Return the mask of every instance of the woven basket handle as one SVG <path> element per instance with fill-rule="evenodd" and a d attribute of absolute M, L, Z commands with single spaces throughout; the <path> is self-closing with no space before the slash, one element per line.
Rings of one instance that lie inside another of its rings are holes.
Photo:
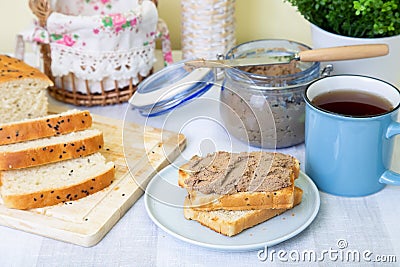
<path fill-rule="evenodd" d="M 29 6 L 33 13 L 38 19 L 39 23 L 39 27 L 40 26 L 45 28 L 47 23 L 48 18 L 52 12 L 49 0 L 29 0 Z M 43 71 L 50 79 L 54 80 L 54 79 L 51 72 L 51 65 L 50 46 L 47 44 L 41 44 L 40 47 L 40 51 L 42 55 L 43 61 Z"/>
<path fill-rule="evenodd" d="M 34 15 L 37 17 L 39 26 L 45 28 L 47 23 L 47 19 L 51 13 L 50 3 L 46 0 L 29 0 L 29 6 Z M 16 40 L 16 44 L 14 54 L 15 57 L 21 60 L 24 60 L 25 54 L 25 43 L 26 41 L 34 43 L 31 38 L 32 38 L 33 33 L 25 34 L 21 32 L 17 34 Z M 48 53 L 48 48 L 43 48 L 46 47 L 42 44 L 40 44 L 41 53 Z M 36 63 L 38 66 L 38 69 L 40 64 Z"/>
<path fill-rule="evenodd" d="M 41 27 L 45 27 L 46 25 L 47 18 L 49 17 L 51 13 L 50 2 L 47 0 L 29 0 L 29 6 L 35 16 L 38 18 L 39 24 Z"/>

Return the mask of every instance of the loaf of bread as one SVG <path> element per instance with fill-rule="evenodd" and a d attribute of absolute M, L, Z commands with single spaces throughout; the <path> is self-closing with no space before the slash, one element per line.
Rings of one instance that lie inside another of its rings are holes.
<path fill-rule="evenodd" d="M 92 123 L 92 118 L 89 111 L 82 111 L 74 109 L 62 113 L 40 117 L 39 118 L 27 119 L 15 122 L 0 124 L 0 145 L 10 144 L 43 138 L 83 130 L 91 127 Z"/>
<path fill-rule="evenodd" d="M 192 158 L 189 162 L 180 167 L 179 172 L 178 184 L 182 187 L 186 188 L 188 192 L 188 203 L 193 209 L 202 210 L 217 210 L 221 209 L 228 210 L 271 209 L 287 209 L 293 207 L 294 193 L 294 180 L 299 176 L 300 168 L 299 160 L 289 155 L 279 153 L 263 152 L 248 152 L 238 153 L 218 152 L 210 154 L 203 158 L 196 156 Z"/>
<path fill-rule="evenodd" d="M 1 172 L 1 196 L 5 205 L 10 208 L 21 209 L 30 209 L 53 205 L 64 202 L 76 200 L 101 190 L 110 185 L 114 178 L 114 163 L 110 162 L 106 163 L 105 159 L 99 152 L 88 156 L 35 167 L 18 170 L 5 171 Z"/>
<path fill-rule="evenodd" d="M 185 199 L 184 214 L 185 218 L 189 220 L 194 220 L 211 229 L 226 236 L 232 236 L 236 235 L 244 230 L 266 221 L 287 211 L 287 209 L 270 209 L 248 210 L 231 211 L 227 210 L 201 211 L 190 208 L 188 198 Z M 295 186 L 294 195 L 294 200 L 293 207 L 301 203 L 303 191 L 299 188 Z"/>
<path fill-rule="evenodd" d="M 73 132 L 68 134 L 49 137 L 18 143 L 0 146 L 0 170 L 10 170 L 30 167 L 81 157 L 94 153 L 100 150 L 104 146 L 103 134 L 100 130 L 94 129 L 88 129 L 83 131 Z"/>
<path fill-rule="evenodd" d="M 39 117 L 47 115 L 48 109 L 48 102 L 46 89 L 54 83 L 44 74 L 37 69 L 28 65 L 22 61 L 12 57 L 4 55 L 0 55 L 0 92 L 1 96 L 0 101 L 0 124 L 10 122 Z"/>

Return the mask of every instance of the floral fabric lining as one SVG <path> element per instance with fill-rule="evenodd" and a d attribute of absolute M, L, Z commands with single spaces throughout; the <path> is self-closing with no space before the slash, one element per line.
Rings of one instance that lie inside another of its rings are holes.
<path fill-rule="evenodd" d="M 128 81 L 131 77 L 135 82 L 138 74 L 144 76 L 149 73 L 155 60 L 154 53 L 156 39 L 161 39 L 165 65 L 172 63 L 170 40 L 168 30 L 164 22 L 158 18 L 157 9 L 151 1 L 105 0 L 79 0 L 69 1 L 63 0 L 55 5 L 56 10 L 62 9 L 62 12 L 54 12 L 48 17 L 46 28 L 36 27 L 32 33 L 25 40 L 46 44 L 50 44 L 52 63 L 51 70 L 54 77 L 62 77 L 72 73 L 79 79 L 99 82 L 105 79 Z M 113 12 L 116 6 L 120 8 L 125 5 L 127 12 L 113 13 L 106 13 L 105 11 Z M 69 15 L 84 11 L 92 15 Z M 111 87 L 105 90 L 115 89 L 111 82 Z M 122 82 L 119 87 L 123 87 L 127 85 Z M 82 88 L 82 93 L 86 93 L 86 88 Z M 96 89 L 100 90 L 100 86 Z"/>

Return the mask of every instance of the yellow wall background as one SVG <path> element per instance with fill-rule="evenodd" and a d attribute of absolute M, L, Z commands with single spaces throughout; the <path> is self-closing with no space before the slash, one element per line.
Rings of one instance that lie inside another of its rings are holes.
<path fill-rule="evenodd" d="M 311 45 L 311 38 L 310 34 L 309 23 L 301 17 L 291 5 L 281 0 L 236 0 L 235 6 L 236 10 L 235 16 L 236 20 L 236 36 L 238 44 L 244 42 L 252 40 L 268 38 L 278 38 L 289 39 Z M 0 0 L 0 31 L 1 37 L 0 48 L 0 52 L 13 52 L 15 44 L 15 34 L 27 28 L 33 20 L 33 16 L 28 6 L 28 0 L 8 1 Z M 170 32 L 173 49 L 180 49 L 180 0 L 159 0 L 159 16 L 167 22 Z"/>

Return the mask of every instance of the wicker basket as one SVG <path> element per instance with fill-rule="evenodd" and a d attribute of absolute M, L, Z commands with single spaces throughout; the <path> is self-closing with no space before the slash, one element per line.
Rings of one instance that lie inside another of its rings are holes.
<path fill-rule="evenodd" d="M 152 73 L 152 61 L 147 74 L 144 75 L 139 73 L 135 76 L 124 80 L 124 84 L 120 84 L 120 80 L 107 78 L 107 87 L 104 80 L 92 80 L 76 76 L 76 73 L 70 72 L 66 75 L 54 77 L 52 69 L 52 48 L 49 42 L 39 42 L 40 46 L 40 51 L 43 61 L 43 71 L 54 82 L 55 86 L 49 88 L 49 94 L 56 99 L 63 102 L 79 106 L 84 106 L 107 105 L 120 103 L 128 101 L 135 91 L 139 83 L 145 78 Z M 50 5 L 50 0 L 30 0 L 29 4 L 32 11 L 38 18 L 39 27 L 47 31 L 48 18 L 53 12 Z M 170 48 L 170 44 L 168 32 L 166 25 L 160 19 L 157 26 L 158 32 L 155 33 L 154 38 L 162 38 L 163 44 L 164 60 L 165 64 L 171 63 Z M 93 84 L 96 84 L 96 90 L 93 90 Z M 156 0 L 152 0 L 154 4 L 158 5 Z M 154 54 L 153 48 L 148 51 Z M 110 84 L 114 85 L 110 88 Z M 90 1 L 82 0 L 88 2 Z"/>

